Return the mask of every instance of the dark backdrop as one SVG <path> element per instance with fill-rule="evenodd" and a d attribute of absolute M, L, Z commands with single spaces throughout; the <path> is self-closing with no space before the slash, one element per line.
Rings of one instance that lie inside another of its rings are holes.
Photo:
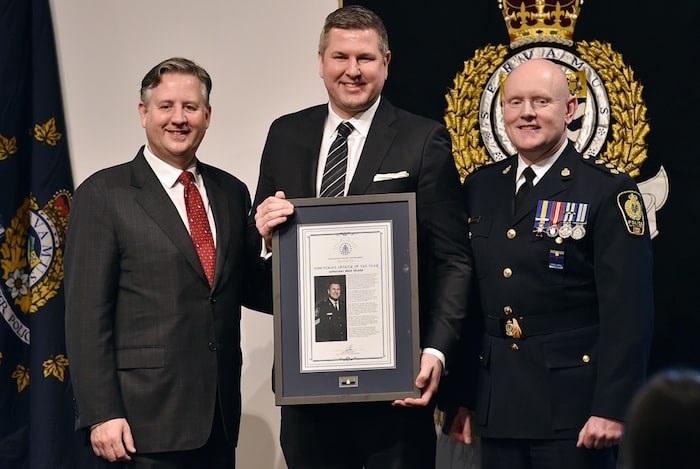
<path fill-rule="evenodd" d="M 700 354 L 695 349 L 700 337 L 700 287 L 697 283 L 700 252 L 697 243 L 700 238 L 700 198 L 696 181 L 700 166 L 700 152 L 695 145 L 696 114 L 700 108 L 700 90 L 694 70 L 700 57 L 700 3 L 695 0 L 681 0 L 666 3 L 648 0 L 586 0 L 582 6 L 573 41 L 594 40 L 609 42 L 634 72 L 636 80 L 644 86 L 643 97 L 651 130 L 647 137 L 648 158 L 641 167 L 637 182 L 652 178 L 663 165 L 669 180 L 669 195 L 665 204 L 657 213 L 658 236 L 654 238 L 656 317 L 650 372 L 670 366 L 689 366 L 700 368 Z M 508 35 L 496 0 L 438 0 L 430 2 L 411 0 L 367 0 L 363 1 L 345 1 L 344 4 L 362 4 L 373 10 L 383 18 L 389 33 L 392 61 L 384 95 L 395 105 L 442 122 L 446 104 L 444 97 L 456 74 L 462 71 L 464 61 L 473 57 L 475 51 L 487 45 L 508 44 Z"/>

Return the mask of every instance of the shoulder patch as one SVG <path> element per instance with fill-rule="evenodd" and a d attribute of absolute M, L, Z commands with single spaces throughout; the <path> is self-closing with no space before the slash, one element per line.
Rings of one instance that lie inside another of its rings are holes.
<path fill-rule="evenodd" d="M 644 235 L 645 231 L 645 222 L 643 214 L 644 210 L 641 202 L 642 198 L 639 192 L 631 190 L 627 190 L 617 194 L 617 203 L 622 215 L 626 227 L 629 233 L 633 235 L 640 236 Z"/>

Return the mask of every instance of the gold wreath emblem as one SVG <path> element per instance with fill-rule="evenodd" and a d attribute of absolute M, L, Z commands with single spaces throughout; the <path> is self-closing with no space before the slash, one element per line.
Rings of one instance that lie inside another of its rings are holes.
<path fill-rule="evenodd" d="M 40 210 L 34 194 L 29 196 L 17 210 L 16 216 L 12 220 L 5 232 L 5 239 L 0 248 L 0 265 L 2 269 L 2 279 L 5 284 L 12 287 L 12 297 L 14 302 L 23 313 L 35 313 L 58 293 L 63 277 L 63 244 L 68 222 L 68 215 L 71 198 L 70 193 L 66 191 L 61 191 L 54 196 L 41 211 L 51 225 L 51 230 L 56 237 L 53 247 L 53 252 L 47 269 L 38 281 L 32 282 L 30 273 L 35 266 L 32 251 L 28 256 L 29 229 L 32 213 Z"/>
<path fill-rule="evenodd" d="M 457 74 L 453 81 L 454 85 L 445 96 L 448 104 L 444 119 L 452 141 L 453 157 L 462 181 L 470 174 L 480 166 L 494 162 L 487 153 L 486 148 L 481 144 L 478 123 L 480 99 L 485 85 L 490 77 L 500 65 L 508 52 L 508 48 L 502 45 L 494 46 L 489 45 L 476 51 L 473 58 L 465 61 L 463 71 Z"/>
<path fill-rule="evenodd" d="M 614 51 L 609 43 L 580 41 L 577 47 L 578 54 L 602 77 L 610 103 L 612 122 L 605 151 L 598 156 L 615 167 L 623 169 L 633 177 L 639 176 L 639 169 L 647 157 L 646 137 L 650 129 L 646 115 L 647 109 L 642 98 L 643 86 L 634 79 L 634 71 L 623 62 L 622 55 Z M 453 86 L 445 96 L 447 104 L 444 120 L 452 140 L 454 160 L 462 181 L 479 167 L 493 162 L 481 141 L 479 126 L 479 108 L 484 87 L 490 77 L 503 62 L 508 52 L 507 46 L 489 46 L 476 50 L 474 57 L 465 62 L 464 70 L 456 75 Z"/>
<path fill-rule="evenodd" d="M 613 121 L 611 128 L 613 137 L 608 140 L 605 152 L 600 157 L 605 160 L 624 170 L 633 178 L 639 176 L 639 169 L 648 156 L 645 140 L 650 128 L 646 115 L 647 109 L 642 98 L 643 85 L 634 79 L 634 73 L 630 67 L 624 64 L 621 54 L 613 50 L 610 44 L 597 41 L 580 41 L 577 47 L 580 56 L 593 67 L 603 80 L 611 107 L 611 114 Z"/>

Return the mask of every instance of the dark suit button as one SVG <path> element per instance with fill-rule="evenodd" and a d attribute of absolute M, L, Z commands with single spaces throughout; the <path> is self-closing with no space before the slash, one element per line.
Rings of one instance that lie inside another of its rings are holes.
<path fill-rule="evenodd" d="M 216 304 L 217 300 L 215 297 L 210 297 L 210 303 L 212 304 Z"/>
<path fill-rule="evenodd" d="M 216 344 L 213 342 L 209 342 L 208 345 L 209 350 L 212 351 L 216 351 L 217 349 Z"/>

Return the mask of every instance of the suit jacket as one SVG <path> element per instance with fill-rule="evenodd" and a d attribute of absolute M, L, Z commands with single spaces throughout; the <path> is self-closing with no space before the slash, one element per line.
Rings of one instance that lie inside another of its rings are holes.
<path fill-rule="evenodd" d="M 315 326 L 316 334 L 315 338 L 317 342 L 336 341 L 342 341 L 347 340 L 347 315 L 345 302 L 338 299 L 338 309 L 329 298 L 326 298 L 317 303 L 315 310 Z"/>
<path fill-rule="evenodd" d="M 218 393 L 225 430 L 231 444 L 236 444 L 241 410 L 240 387 L 241 362 L 240 335 L 240 308 L 244 298 L 243 285 L 254 281 L 259 261 L 259 246 L 247 246 L 247 219 L 250 206 L 249 194 L 244 184 L 229 174 L 206 164 L 198 163 L 213 212 L 217 231 L 215 279 L 210 289 L 189 234 L 174 205 L 145 159 L 142 148 L 131 162 L 100 171 L 90 177 L 75 191 L 67 236 L 65 260 L 66 312 L 66 338 L 76 402 L 76 429 L 85 428 L 107 419 L 125 417 L 130 425 L 138 452 L 158 452 L 193 449 L 204 445 L 210 433 Z M 249 305 L 255 306 L 255 299 L 247 298 Z"/>
<path fill-rule="evenodd" d="M 486 333 L 483 337 L 476 395 L 476 432 L 484 436 L 503 438 L 575 438 L 590 415 L 622 420 L 634 392 L 644 382 L 653 321 L 652 272 L 652 252 L 641 197 L 630 176 L 612 171 L 597 160 L 581 156 L 570 144 L 514 213 L 514 193 L 517 156 L 483 167 L 467 179 L 464 189 L 478 287 Z M 584 236 L 579 238 L 534 233 L 539 200 L 587 203 L 588 207 Z M 522 333 L 521 339 L 506 335 L 505 328 L 515 318 Z M 635 216 L 645 227 L 637 234 L 628 226 Z M 625 207 L 628 200 L 637 200 L 636 212 L 628 212 Z"/>
<path fill-rule="evenodd" d="M 437 348 L 449 357 L 457 342 L 465 312 L 466 287 L 471 270 L 471 262 L 466 242 L 467 229 L 460 200 L 459 178 L 452 157 L 450 140 L 445 128 L 437 123 L 396 108 L 383 97 L 372 122 L 357 168 L 349 186 L 348 195 L 415 192 L 417 204 L 419 271 L 421 346 Z M 324 125 L 328 112 L 325 103 L 279 118 L 271 124 L 262 157 L 254 207 L 279 190 L 284 191 L 287 198 L 316 197 L 316 176 Z M 407 177 L 378 181 L 373 181 L 376 174 L 407 172 Z"/>

